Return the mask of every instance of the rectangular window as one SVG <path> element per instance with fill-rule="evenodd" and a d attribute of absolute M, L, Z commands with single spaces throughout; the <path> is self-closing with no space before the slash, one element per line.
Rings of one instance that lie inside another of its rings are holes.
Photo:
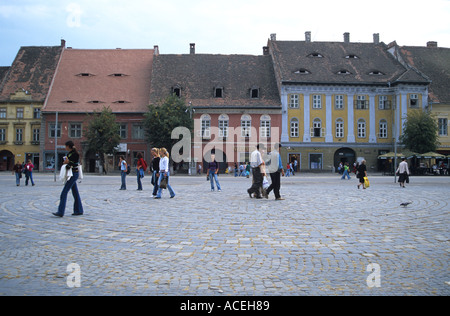
<path fill-rule="evenodd" d="M 446 118 L 439 118 L 438 120 L 439 136 L 448 136 L 448 119 Z"/>
<path fill-rule="evenodd" d="M 367 100 L 365 95 L 358 95 L 356 100 L 355 103 L 355 108 L 358 109 L 362 110 L 369 109 L 369 101 Z"/>
<path fill-rule="evenodd" d="M 6 119 L 7 117 L 7 109 L 5 108 L 0 108 L 0 119 Z"/>
<path fill-rule="evenodd" d="M 366 122 L 363 120 L 359 120 L 357 126 L 358 138 L 366 138 Z"/>
<path fill-rule="evenodd" d="M 41 109 L 39 108 L 34 108 L 33 111 L 33 118 L 36 119 L 40 119 L 41 117 Z"/>
<path fill-rule="evenodd" d="M 344 109 L 344 95 L 335 95 L 335 109 L 340 110 Z"/>
<path fill-rule="evenodd" d="M 140 140 L 145 138 L 145 134 L 143 125 L 133 125 L 132 128 L 132 138 L 136 140 Z"/>
<path fill-rule="evenodd" d="M 409 97 L 409 104 L 410 108 L 419 108 L 419 99 L 418 94 L 410 94 Z"/>
<path fill-rule="evenodd" d="M 6 140 L 6 128 L 0 128 L 0 142 L 5 142 Z"/>
<path fill-rule="evenodd" d="M 242 122 L 241 120 L 241 136 L 244 137 L 251 137 L 251 121 L 247 120 L 243 120 Z"/>
<path fill-rule="evenodd" d="M 57 138 L 61 138 L 61 123 L 58 123 L 57 129 L 55 126 L 55 123 L 51 123 L 50 125 L 49 123 L 49 138 L 55 138 L 55 132 Z"/>
<path fill-rule="evenodd" d="M 69 136 L 72 138 L 81 138 L 82 136 L 82 124 L 80 123 L 72 123 L 71 125 L 70 123 L 70 127 Z"/>
<path fill-rule="evenodd" d="M 120 124 L 119 127 L 119 134 L 122 140 L 123 139 L 127 139 L 128 137 L 128 125 L 126 124 Z"/>
<path fill-rule="evenodd" d="M 40 140 L 40 128 L 34 128 L 33 131 L 33 142 L 39 142 Z"/>
<path fill-rule="evenodd" d="M 386 110 L 391 109 L 391 105 L 389 99 L 388 101 L 388 96 L 382 96 L 384 95 L 380 96 L 379 97 L 379 104 L 378 106 L 379 110 Z"/>
<path fill-rule="evenodd" d="M 267 138 L 270 137 L 270 133 L 271 121 L 266 120 L 262 120 L 264 121 L 261 121 L 260 132 L 260 136 L 263 137 Z"/>
<path fill-rule="evenodd" d="M 384 139 L 388 138 L 388 125 L 386 121 L 385 120 L 381 120 L 379 126 L 379 138 L 383 138 Z"/>
<path fill-rule="evenodd" d="M 311 96 L 313 97 L 313 103 L 312 108 L 315 109 L 321 109 L 322 107 L 322 95 L 315 95 Z"/>
<path fill-rule="evenodd" d="M 23 128 L 16 128 L 16 142 L 23 142 Z"/>
<path fill-rule="evenodd" d="M 299 108 L 299 95 L 297 94 L 291 94 L 289 97 L 289 107 L 292 108 Z"/>
<path fill-rule="evenodd" d="M 211 121 L 209 120 L 202 120 L 202 128 L 201 132 L 202 138 L 210 138 L 211 136 Z"/>
<path fill-rule="evenodd" d="M 227 120 L 219 120 L 219 137 L 226 138 L 228 137 L 228 133 L 229 121 Z"/>
<path fill-rule="evenodd" d="M 309 154 L 310 162 L 310 169 L 313 170 L 321 170 L 322 168 L 323 154 Z"/>
<path fill-rule="evenodd" d="M 16 111 L 16 118 L 21 119 L 25 118 L 24 117 L 24 108 L 17 108 Z"/>

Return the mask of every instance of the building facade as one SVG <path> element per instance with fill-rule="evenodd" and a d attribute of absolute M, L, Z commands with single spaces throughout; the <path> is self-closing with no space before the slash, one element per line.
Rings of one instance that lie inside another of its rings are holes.
<path fill-rule="evenodd" d="M 155 57 L 153 68 L 151 96 L 151 101 L 155 102 L 168 96 L 174 94 L 184 99 L 194 120 L 194 126 L 191 167 L 200 165 L 204 168 L 210 159 L 212 152 L 220 163 L 222 172 L 229 166 L 234 168 L 236 164 L 248 162 L 250 153 L 254 150 L 257 143 L 262 142 L 266 144 L 280 142 L 281 120 L 281 105 L 275 79 L 271 57 L 267 55 L 256 56 L 248 55 L 225 55 L 195 54 L 195 44 L 190 45 L 190 54 L 180 55 L 159 55 Z"/>
<path fill-rule="evenodd" d="M 87 172 L 98 172 L 104 168 L 108 171 L 118 169 L 119 156 L 124 156 L 130 165 L 136 166 L 138 153 L 142 153 L 145 159 L 150 159 L 150 149 L 145 140 L 143 121 L 149 102 L 149 93 L 154 51 L 153 49 L 131 50 L 88 50 L 67 48 L 63 51 L 52 86 L 42 110 L 41 151 L 43 158 L 41 162 L 44 171 L 54 171 L 56 151 L 59 167 L 66 152 L 64 144 L 69 139 L 73 141 L 81 154 L 84 167 Z M 89 124 L 89 117 L 95 112 L 100 113 L 104 107 L 111 109 L 120 127 L 121 142 L 115 154 L 105 157 L 106 165 L 100 167 L 98 153 L 94 151 L 89 151 L 86 145 L 85 131 Z"/>
<path fill-rule="evenodd" d="M 50 87 L 65 42 L 62 41 L 61 46 L 49 47 L 21 47 L 11 67 L 3 68 L 3 79 L 0 83 L 0 171 L 12 170 L 13 165 L 18 162 L 22 163 L 30 159 L 35 166 L 35 170 L 39 170 L 41 133 L 41 110 Z"/>
<path fill-rule="evenodd" d="M 284 163 L 297 160 L 301 170 L 336 170 L 341 162 L 353 165 L 356 161 L 366 160 L 370 171 L 382 169 L 377 158 L 380 154 L 393 150 L 394 140 L 398 140 L 408 112 L 414 109 L 423 109 L 428 103 L 428 90 L 429 80 L 418 71 L 406 68 L 394 59 L 387 51 L 386 45 L 379 42 L 378 34 L 374 34 L 374 43 L 351 43 L 349 33 L 344 33 L 344 42 L 312 42 L 310 32 L 306 32 L 305 41 L 277 41 L 274 34 L 268 42 L 268 48 L 273 60 L 282 106 L 282 125 L 281 142 L 283 146 L 282 155 Z"/>

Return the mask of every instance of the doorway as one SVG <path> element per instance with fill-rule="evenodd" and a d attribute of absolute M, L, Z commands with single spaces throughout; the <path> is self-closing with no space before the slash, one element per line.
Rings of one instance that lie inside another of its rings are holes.
<path fill-rule="evenodd" d="M 12 171 L 13 166 L 15 162 L 14 155 L 14 154 L 7 150 L 4 150 L 0 152 L 0 171 Z"/>
<path fill-rule="evenodd" d="M 337 173 L 340 162 L 341 163 L 343 164 L 348 163 L 350 167 L 350 170 L 353 170 L 353 165 L 356 161 L 356 154 L 354 150 L 350 148 L 341 148 L 335 152 L 334 157 L 334 166 Z"/>

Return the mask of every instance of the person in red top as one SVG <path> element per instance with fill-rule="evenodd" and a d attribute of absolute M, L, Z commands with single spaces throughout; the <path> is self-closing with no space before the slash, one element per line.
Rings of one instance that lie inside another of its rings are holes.
<path fill-rule="evenodd" d="M 16 178 L 16 186 L 20 186 L 20 181 L 22 173 L 22 165 L 18 160 L 17 164 L 14 165 L 13 170 L 13 174 L 15 174 Z"/>
<path fill-rule="evenodd" d="M 32 175 L 34 167 L 30 159 L 29 159 L 26 165 L 25 166 L 25 175 L 26 179 L 25 184 L 27 187 L 28 185 L 29 180 L 31 180 L 32 186 L 35 186 L 35 184 L 33 180 L 33 175 Z"/>
<path fill-rule="evenodd" d="M 141 153 L 138 153 L 137 158 L 138 158 L 137 165 L 137 175 L 138 191 L 142 191 L 143 190 L 142 185 L 141 178 L 144 178 L 145 172 L 145 171 L 147 168 L 147 164 L 143 157 Z"/>

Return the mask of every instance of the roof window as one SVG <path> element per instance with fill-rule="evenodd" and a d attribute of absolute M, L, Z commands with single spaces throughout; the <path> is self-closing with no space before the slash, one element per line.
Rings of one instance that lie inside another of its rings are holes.
<path fill-rule="evenodd" d="M 215 87 L 214 90 L 214 97 L 217 98 L 223 98 L 223 88 L 221 87 Z"/>
<path fill-rule="evenodd" d="M 345 57 L 347 59 L 358 59 L 360 58 L 356 55 L 354 54 L 350 54 Z"/>
<path fill-rule="evenodd" d="M 337 74 L 340 75 L 348 75 L 352 74 L 347 70 L 345 69 L 342 69 L 338 71 Z"/>
<path fill-rule="evenodd" d="M 306 57 L 317 58 L 321 58 L 325 57 L 321 54 L 317 52 L 314 52 L 310 54 Z"/>
<path fill-rule="evenodd" d="M 374 70 L 370 72 L 369 75 L 374 75 L 381 76 L 385 74 L 383 73 L 382 72 L 377 70 L 376 70 Z"/>
<path fill-rule="evenodd" d="M 311 72 L 309 70 L 302 68 L 299 69 L 294 71 L 295 74 L 303 74 L 301 75 L 311 74 Z"/>
<path fill-rule="evenodd" d="M 83 77 L 91 77 L 95 75 L 88 73 L 87 73 L 80 73 L 76 76 Z"/>

